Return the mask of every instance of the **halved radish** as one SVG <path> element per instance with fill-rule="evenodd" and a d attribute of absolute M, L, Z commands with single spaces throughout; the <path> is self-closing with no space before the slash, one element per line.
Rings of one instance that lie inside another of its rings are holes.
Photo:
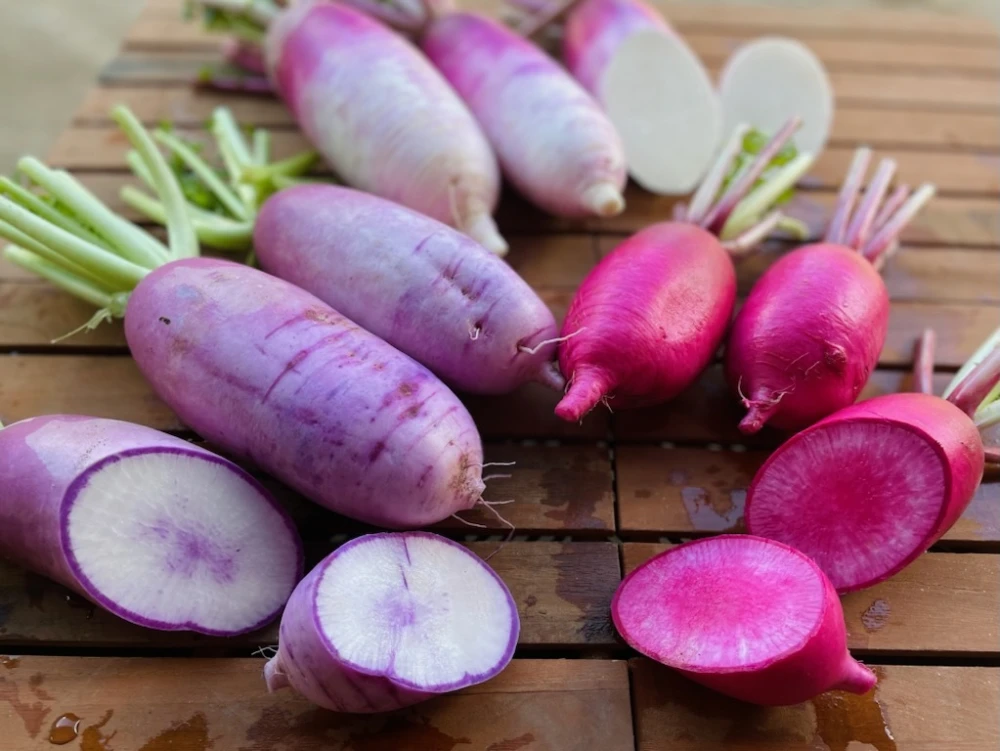
<path fill-rule="evenodd" d="M 875 674 L 852 658 L 847 651 L 844 615 L 832 585 L 817 565 L 800 552 L 780 543 L 747 535 L 722 535 L 692 542 L 667 550 L 633 571 L 620 586 L 611 605 L 615 626 L 628 644 L 649 657 L 678 670 L 699 683 L 739 699 L 761 705 L 797 704 L 832 688 L 865 694 L 876 682 Z"/>
<path fill-rule="evenodd" d="M 337 711 L 359 713 L 380 712 L 407 706 L 439 694 L 482 682 L 498 674 L 511 660 L 519 631 L 518 611 L 506 586 L 481 559 L 457 543 L 427 532 L 372 534 L 350 541 L 326 558 L 296 587 L 282 617 L 278 652 L 264 667 L 269 692 L 289 685 L 317 705 Z"/>
<path fill-rule="evenodd" d="M 796 145 L 804 151 L 820 154 L 828 139 L 834 112 L 834 96 L 831 84 L 822 63 L 810 49 L 797 40 L 780 37 L 766 37 L 744 44 L 729 58 L 720 76 L 719 91 L 726 132 L 745 121 L 766 132 L 774 132 L 792 116 L 800 116 L 803 124 L 795 139 Z"/>

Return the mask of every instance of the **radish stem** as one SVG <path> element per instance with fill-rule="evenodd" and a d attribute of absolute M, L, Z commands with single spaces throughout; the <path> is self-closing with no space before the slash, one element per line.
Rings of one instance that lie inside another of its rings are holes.
<path fill-rule="evenodd" d="M 947 399 L 960 383 L 967 377 L 969 373 L 979 365 L 995 348 L 1000 347 L 1000 327 L 989 336 L 963 365 L 949 383 L 944 392 L 943 397 Z"/>
<path fill-rule="evenodd" d="M 750 129 L 749 125 L 741 124 L 735 128 L 729 140 L 720 152 L 708 174 L 697 189 L 687 209 L 687 221 L 700 225 L 705 215 L 710 209 L 722 186 L 734 160 L 742 152 L 744 139 Z"/>
<path fill-rule="evenodd" d="M 870 162 L 872 153 L 866 146 L 858 149 L 855 153 L 838 197 L 834 215 L 829 225 L 825 238 L 825 242 L 842 244 L 851 214 Z"/>
<path fill-rule="evenodd" d="M 984 446 L 984 456 L 986 463 L 993 464 L 1000 464 L 1000 447 Z"/>
<path fill-rule="evenodd" d="M 947 398 L 950 401 L 969 415 L 973 417 L 986 397 L 1000 381 L 1000 346 L 997 346 L 987 355 L 958 382 Z"/>
<path fill-rule="evenodd" d="M 778 211 L 773 211 L 762 220 L 731 239 L 722 242 L 723 247 L 732 255 L 737 256 L 743 255 L 757 246 L 778 226 L 783 215 Z"/>
<path fill-rule="evenodd" d="M 720 237 L 724 239 L 752 230 L 754 223 L 760 220 L 760 216 L 771 206 L 808 171 L 816 158 L 813 154 L 803 153 L 779 169 L 764 182 L 753 189 L 747 197 L 738 203 L 720 233 Z M 769 227 L 768 233 L 777 226 L 776 222 Z M 766 232 L 760 235 L 761 240 L 768 236 Z"/>
<path fill-rule="evenodd" d="M 974 422 L 981 431 L 1000 423 L 1000 402 L 995 401 L 979 409 L 974 416 Z"/>
<path fill-rule="evenodd" d="M 896 189 L 883 204 L 879 210 L 872 225 L 876 233 L 906 201 L 910 194 L 910 185 L 903 184 L 897 187 Z"/>
<path fill-rule="evenodd" d="M 914 388 L 918 393 L 933 394 L 933 376 L 936 339 L 935 332 L 929 328 L 924 330 L 921 337 L 916 344 L 914 358 Z"/>
<path fill-rule="evenodd" d="M 874 264 L 897 240 L 899 235 L 908 223 L 933 196 L 937 190 L 933 184 L 924 184 L 887 220 L 866 245 L 862 249 L 863 256 Z"/>
<path fill-rule="evenodd" d="M 847 229 L 844 243 L 847 247 L 859 250 L 865 245 L 875 221 L 881 204 L 887 192 L 897 168 L 896 161 L 889 159 L 882 159 L 873 178 L 865 192 L 864 196 Z"/>
<path fill-rule="evenodd" d="M 165 146 L 183 162 L 209 189 L 230 213 L 241 219 L 247 220 L 251 218 L 247 208 L 230 188 L 222 182 L 214 170 L 187 145 L 171 134 L 161 130 L 156 130 L 153 135 L 155 139 Z"/>
<path fill-rule="evenodd" d="M 59 265 L 51 262 L 40 256 L 17 245 L 8 245 L 4 250 L 4 255 L 7 260 L 50 281 L 70 293 L 90 303 L 99 309 L 111 311 L 116 305 L 112 295 L 95 284 L 86 281 Z M 119 304 L 120 310 L 117 315 L 123 314 L 124 306 Z"/>
<path fill-rule="evenodd" d="M 199 240 L 213 247 L 224 250 L 245 250 L 252 241 L 253 222 L 238 223 L 221 216 L 202 211 L 189 204 L 188 209 Z M 162 224 L 166 223 L 166 211 L 161 203 L 131 186 L 124 186 L 120 194 L 121 199 L 128 205 L 152 221 Z"/>
<path fill-rule="evenodd" d="M 0 176 L 0 195 L 5 195 L 29 211 L 44 219 L 97 245 L 106 245 L 106 241 L 101 238 L 70 216 L 42 200 L 35 194 L 5 176 Z"/>

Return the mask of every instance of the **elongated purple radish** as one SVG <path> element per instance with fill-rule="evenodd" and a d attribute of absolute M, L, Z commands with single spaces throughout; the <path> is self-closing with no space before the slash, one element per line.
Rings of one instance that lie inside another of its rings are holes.
<path fill-rule="evenodd" d="M 254 630 L 275 619 L 302 574 L 302 545 L 289 517 L 260 484 L 238 466 L 192 444 L 145 427 L 117 421 L 80 416 L 60 415 L 28 419 L 0 429 L 0 555 L 58 582 L 127 621 L 158 630 L 187 630 L 216 635 L 234 635 Z"/>
<path fill-rule="evenodd" d="M 683 215 L 685 220 L 653 224 L 616 247 L 585 278 L 572 302 L 563 325 L 558 362 L 568 385 L 566 394 L 555 409 L 557 416 L 575 422 L 607 398 L 613 409 L 643 406 L 670 400 L 690 385 L 714 356 L 729 323 L 736 298 L 736 277 L 729 253 L 739 254 L 753 247 L 776 223 L 770 205 L 808 169 L 813 157 L 803 153 L 755 188 L 755 183 L 794 132 L 796 121 L 789 122 L 724 190 L 720 190 L 726 174 L 743 143 L 744 129 L 739 129 Z"/>
<path fill-rule="evenodd" d="M 454 3 L 450 0 L 339 0 L 339 1 L 383 22 L 394 29 L 407 32 L 420 32 L 435 16 L 449 12 L 453 9 Z"/>
<path fill-rule="evenodd" d="M 908 198 L 898 191 L 889 198 L 898 207 L 890 216 L 879 210 L 896 168 L 893 160 L 883 160 L 856 211 L 855 204 L 870 158 L 870 151 L 861 148 L 852 163 L 828 229 L 825 242 L 804 246 L 781 258 L 760 277 L 734 321 L 727 347 L 725 364 L 728 381 L 749 411 L 739 426 L 744 433 L 756 433 L 767 423 L 785 430 L 798 430 L 854 402 L 877 364 L 888 328 L 889 295 L 875 267 L 892 247 L 902 229 L 934 192 L 933 186 L 924 185 Z"/>
<path fill-rule="evenodd" d="M 309 291 L 373 333 L 419 361 L 448 382 L 471 393 L 507 393 L 527 381 L 539 381 L 561 390 L 565 384 L 553 360 L 559 331 L 550 309 L 508 265 L 467 237 L 434 220 L 378 197 L 335 186 L 298 186 L 277 193 L 264 204 L 255 223 L 254 246 L 262 268 Z"/>
<path fill-rule="evenodd" d="M 277 654 L 265 665 L 265 677 L 269 692 L 289 686 L 317 705 L 339 712 L 366 713 L 389 711 L 485 681 L 500 673 L 512 658 L 519 631 L 518 611 L 506 586 L 484 562 L 459 544 L 430 533 L 372 534 L 348 542 L 322 561 L 295 589 L 282 617 Z"/>
<path fill-rule="evenodd" d="M 728 60 L 720 73 L 719 87 L 724 127 L 729 130 L 747 121 L 766 132 L 775 131 L 792 116 L 800 116 L 804 125 L 796 135 L 796 145 L 807 151 L 820 154 L 825 147 L 832 124 L 834 109 L 834 94 L 824 66 L 810 49 L 797 40 L 783 37 L 766 37 L 743 44 Z"/>
<path fill-rule="evenodd" d="M 17 244 L 4 250 L 7 258 L 101 308 L 88 327 L 114 317 L 124 317 L 125 335 L 135 361 L 157 393 L 186 424 L 231 455 L 247 459 L 321 505 L 365 522 L 392 527 L 414 527 L 434 523 L 478 503 L 482 490 L 482 445 L 471 417 L 456 396 L 428 370 L 305 291 L 253 268 L 200 257 L 196 234 L 178 182 L 150 136 L 126 109 L 113 111 L 152 177 L 168 220 L 169 247 L 141 229 L 116 216 L 68 175 L 24 159 L 23 170 L 48 189 L 47 201 L 17 197 L 36 212 L 8 198 L 0 198 L 0 234 Z"/>
<path fill-rule="evenodd" d="M 716 153 L 724 131 L 721 106 L 710 77 L 698 58 L 655 9 L 641 0 L 583 0 L 567 15 L 563 47 L 564 59 L 569 70 L 600 103 L 621 136 L 631 177 L 646 189 L 659 194 L 683 194 L 692 190 L 706 173 Z"/>
<path fill-rule="evenodd" d="M 876 684 L 875 674 L 852 658 L 847 649 L 844 615 L 832 584 L 816 564 L 800 552 L 782 544 L 750 535 L 724 535 L 682 544 L 656 556 L 629 574 L 618 588 L 611 606 L 615 627 L 629 645 L 645 655 L 682 672 L 690 679 L 743 701 L 765 705 L 789 705 L 806 701 L 830 689 L 864 694 Z"/>
<path fill-rule="evenodd" d="M 950 529 L 969 504 L 982 478 L 985 458 L 980 428 L 972 413 L 1000 381 L 1000 348 L 995 349 L 964 377 L 947 400 L 925 393 L 895 394 L 878 397 L 843 409 L 792 437 L 777 450 L 759 470 L 748 491 L 745 518 L 749 532 L 787 543 L 803 551 L 820 565 L 840 592 L 854 591 L 882 581 L 905 567 Z M 925 337 L 917 370 L 926 370 L 932 354 Z"/>
<path fill-rule="evenodd" d="M 570 217 L 617 215 L 625 206 L 621 193 L 626 180 L 625 158 L 616 129 L 587 92 L 560 66 L 536 46 L 490 18 L 474 13 L 452 13 L 433 20 L 421 38 L 420 46 L 472 110 L 494 148 L 506 177 L 532 202 L 552 214 Z"/>

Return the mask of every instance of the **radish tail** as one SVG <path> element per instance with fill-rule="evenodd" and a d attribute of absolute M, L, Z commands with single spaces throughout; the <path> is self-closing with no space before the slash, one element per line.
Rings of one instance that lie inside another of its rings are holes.
<path fill-rule="evenodd" d="M 921 337 L 916 344 L 914 358 L 914 388 L 916 392 L 929 395 L 933 394 L 933 375 L 935 354 L 936 336 L 934 331 L 928 328 L 924 330 Z"/>
<path fill-rule="evenodd" d="M 740 431 L 746 435 L 751 435 L 760 431 L 777 410 L 777 405 L 779 400 L 775 399 L 754 401 L 746 400 L 744 403 L 748 410 L 747 415 L 743 418 L 739 424 Z"/>
<path fill-rule="evenodd" d="M 609 182 L 603 182 L 594 185 L 585 190 L 581 197 L 583 205 L 596 215 L 602 217 L 612 217 L 621 213 L 625 207 L 625 202 L 621 193 L 615 185 Z"/>
<path fill-rule="evenodd" d="M 862 147 L 856 151 L 838 197 L 836 207 L 825 237 L 825 242 L 842 244 L 848 223 L 871 159 L 872 153 L 868 147 Z"/>
<path fill-rule="evenodd" d="M 264 671 L 264 676 L 267 689 L 269 693 L 288 687 L 290 685 L 285 672 L 281 657 L 280 647 L 278 653 L 265 664 Z"/>
<path fill-rule="evenodd" d="M 839 690 L 857 694 L 864 694 L 873 689 L 877 683 L 877 677 L 874 672 L 849 656 L 845 654 L 844 677 L 837 685 L 833 686 L 833 690 Z"/>
<path fill-rule="evenodd" d="M 880 206 L 888 190 L 897 167 L 896 161 L 889 159 L 883 159 L 880 163 L 872 180 L 865 192 L 864 196 L 848 227 L 843 245 L 860 251 L 867 241 L 879 211 Z"/>
<path fill-rule="evenodd" d="M 988 395 L 1000 381 L 1000 345 L 998 345 L 958 382 L 947 398 L 951 402 L 972 417 Z"/>
<path fill-rule="evenodd" d="M 484 212 L 475 215 L 469 216 L 460 229 L 477 242 L 491 252 L 499 256 L 505 256 L 510 247 L 500 234 L 491 214 Z"/>
<path fill-rule="evenodd" d="M 582 368 L 574 372 L 571 378 L 567 392 L 561 401 L 556 405 L 555 412 L 557 416 L 567 421 L 579 421 L 597 405 L 612 387 L 607 376 L 600 370 L 593 368 Z"/>

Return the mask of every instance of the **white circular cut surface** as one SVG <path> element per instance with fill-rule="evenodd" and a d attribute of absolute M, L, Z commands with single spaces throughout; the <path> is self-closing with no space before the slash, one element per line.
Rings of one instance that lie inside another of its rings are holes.
<path fill-rule="evenodd" d="M 718 149 L 722 133 L 722 113 L 720 103 L 708 73 L 695 55 L 679 37 L 660 30 L 642 30 L 631 35 L 620 44 L 605 70 L 600 82 L 600 99 L 609 117 L 622 137 L 629 173 L 642 187 L 655 193 L 677 195 L 691 192 L 706 173 Z"/>
<path fill-rule="evenodd" d="M 68 512 L 68 542 L 72 558 L 101 604 L 126 619 L 157 628 L 189 628 L 200 631 L 239 632 L 255 626 L 278 611 L 293 589 L 298 571 L 299 551 L 285 519 L 259 491 L 228 466 L 194 454 L 154 450 L 108 462 L 92 473 Z"/>
<path fill-rule="evenodd" d="M 823 65 L 810 49 L 796 40 L 776 37 L 768 37 L 745 44 L 728 60 L 721 74 L 719 87 L 726 133 L 743 123 L 760 130 L 770 137 L 796 115 L 804 122 L 792 141 L 802 151 L 818 154 L 824 149 L 830 131 L 834 109 L 834 93 Z"/>

